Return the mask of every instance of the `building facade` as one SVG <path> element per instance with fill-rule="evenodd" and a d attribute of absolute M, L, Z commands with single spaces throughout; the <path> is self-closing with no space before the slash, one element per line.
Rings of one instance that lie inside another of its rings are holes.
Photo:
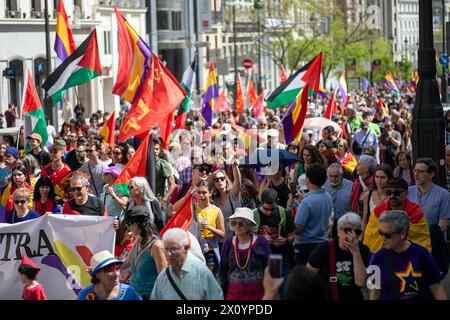
<path fill-rule="evenodd" d="M 100 109 L 111 112 L 119 109 L 120 103 L 119 98 L 111 93 L 117 71 L 118 55 L 117 26 L 113 5 L 117 6 L 140 35 L 146 35 L 146 9 L 144 1 L 130 0 L 125 1 L 93 0 L 63 0 L 76 45 L 81 44 L 95 27 L 97 32 L 100 60 L 102 68 L 102 76 L 96 78 L 84 85 L 68 90 L 67 94 L 74 106 L 80 100 L 86 106 L 87 116 Z M 44 0 L 0 0 L 0 42 L 6 45 L 0 46 L 0 71 L 13 70 L 13 74 L 3 75 L 0 81 L 0 111 L 5 112 L 9 101 L 20 107 L 22 100 L 24 77 L 27 67 L 33 76 L 40 97 L 44 97 L 44 92 L 41 86 L 45 80 L 46 70 L 46 48 L 44 6 Z M 50 0 L 48 4 L 50 32 L 51 62 L 52 72 L 60 63 L 53 48 L 55 39 L 56 15 L 57 0 Z"/>

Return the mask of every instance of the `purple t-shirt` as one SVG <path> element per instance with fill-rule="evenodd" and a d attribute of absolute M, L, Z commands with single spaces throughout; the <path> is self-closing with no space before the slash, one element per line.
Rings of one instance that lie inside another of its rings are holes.
<path fill-rule="evenodd" d="M 437 283 L 444 279 L 444 276 L 435 262 L 431 254 L 423 247 L 415 243 L 411 243 L 410 247 L 403 252 L 399 253 L 383 248 L 374 255 L 370 264 L 378 266 L 381 270 L 381 291 L 380 300 L 392 300 L 396 299 L 392 285 L 395 280 L 399 292 L 398 297 L 402 300 L 421 300 L 432 299 L 431 291 L 429 290 L 429 286 Z M 394 276 L 389 272 L 388 261 L 388 252 L 392 252 L 392 265 Z"/>

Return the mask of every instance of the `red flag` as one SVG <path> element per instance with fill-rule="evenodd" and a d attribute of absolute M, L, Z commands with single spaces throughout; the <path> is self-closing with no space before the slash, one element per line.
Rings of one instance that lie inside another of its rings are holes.
<path fill-rule="evenodd" d="M 185 128 L 186 126 L 187 117 L 187 113 L 186 112 L 182 112 L 184 113 L 178 114 L 175 118 L 175 127 L 174 129 L 176 130 L 181 128 Z"/>
<path fill-rule="evenodd" d="M 226 95 L 224 91 L 222 91 L 219 95 L 214 105 L 215 109 L 215 111 L 220 112 L 226 112 L 230 111 L 230 106 L 227 99 Z"/>
<path fill-rule="evenodd" d="M 247 94 L 249 103 L 252 107 L 255 102 L 256 102 L 258 98 L 255 91 L 255 88 L 251 79 L 250 77 L 247 89 Z"/>
<path fill-rule="evenodd" d="M 378 100 L 376 107 L 377 110 L 383 110 L 383 102 L 381 97 L 379 97 Z"/>
<path fill-rule="evenodd" d="M 242 84 L 239 72 L 238 75 L 238 79 L 236 93 L 236 103 L 235 108 L 236 114 L 239 114 L 245 112 L 244 97 L 242 88 Z"/>
<path fill-rule="evenodd" d="M 264 91 L 262 91 L 257 99 L 253 105 L 252 103 L 252 109 L 253 117 L 257 119 L 258 118 L 262 116 L 264 109 Z"/>
<path fill-rule="evenodd" d="M 337 105 L 335 99 L 335 95 L 337 88 L 333 91 L 333 92 L 331 97 L 328 103 L 327 108 L 323 116 L 324 118 L 331 119 L 332 115 L 335 113 L 337 113 Z"/>
<path fill-rule="evenodd" d="M 174 118 L 176 110 L 175 110 L 167 116 L 163 121 L 160 126 L 160 130 L 159 130 L 162 140 L 161 148 L 166 149 L 169 144 L 172 131 L 172 125 Z"/>
<path fill-rule="evenodd" d="M 160 123 L 171 113 L 172 113 L 187 94 L 185 91 L 174 77 L 154 54 L 152 54 L 151 61 L 150 70 L 141 91 L 138 99 L 136 99 L 123 122 L 119 136 L 119 142 L 125 141 L 128 138 L 150 130 Z"/>
<path fill-rule="evenodd" d="M 103 135 L 103 142 L 107 143 L 112 147 L 114 147 L 115 143 L 115 110 L 111 115 L 108 120 L 98 132 L 102 137 Z"/>
<path fill-rule="evenodd" d="M 285 66 L 281 65 L 280 72 L 281 73 L 281 77 L 280 84 L 284 83 L 285 82 L 287 78 L 284 67 Z"/>
<path fill-rule="evenodd" d="M 184 202 L 180 208 L 176 211 L 172 217 L 167 223 L 160 233 L 160 237 L 162 237 L 164 233 L 168 230 L 172 228 L 180 228 L 187 231 L 193 219 L 192 204 L 192 193 Z"/>

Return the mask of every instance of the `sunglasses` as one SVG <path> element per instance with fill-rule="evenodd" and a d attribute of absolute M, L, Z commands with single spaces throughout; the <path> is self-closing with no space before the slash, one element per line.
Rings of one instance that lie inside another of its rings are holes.
<path fill-rule="evenodd" d="M 235 226 L 242 227 L 246 224 L 244 222 L 240 221 L 239 222 L 235 221 L 232 221 L 229 223 L 231 227 L 237 227 Z"/>
<path fill-rule="evenodd" d="M 352 231 L 355 232 L 356 235 L 358 236 L 362 234 L 362 230 L 359 229 L 355 230 L 351 229 L 353 228 L 345 228 L 342 230 L 346 233 L 351 233 Z"/>
<path fill-rule="evenodd" d="M 24 204 L 28 201 L 26 200 L 14 200 L 14 203 L 17 204 Z"/>
<path fill-rule="evenodd" d="M 215 179 L 214 177 L 214 182 L 216 182 L 223 181 L 221 182 L 225 181 L 225 177 L 216 177 Z"/>
<path fill-rule="evenodd" d="M 91 149 L 87 149 L 86 151 L 87 153 L 91 153 L 97 150 Z"/>
<path fill-rule="evenodd" d="M 69 189 L 73 192 L 78 191 L 76 192 L 81 192 L 84 187 L 85 186 L 81 187 L 73 187 Z"/>
<path fill-rule="evenodd" d="M 112 152 L 117 155 L 121 155 L 123 153 L 119 151 L 120 152 Z"/>
<path fill-rule="evenodd" d="M 272 208 L 267 208 L 263 206 L 261 207 L 266 211 L 272 212 L 276 210 L 276 207 Z"/>
<path fill-rule="evenodd" d="M 136 188 L 134 186 L 130 185 L 129 185 L 127 189 L 129 190 L 133 190 Z"/>
<path fill-rule="evenodd" d="M 401 191 L 398 190 L 396 191 L 387 190 L 385 193 L 387 194 L 385 195 L 389 197 L 393 196 L 397 197 L 401 195 L 404 191 L 403 190 Z"/>
<path fill-rule="evenodd" d="M 380 230 L 378 232 L 380 236 L 388 239 L 391 239 L 394 234 L 398 234 L 399 232 L 396 231 L 391 233 L 387 233 L 383 232 Z"/>

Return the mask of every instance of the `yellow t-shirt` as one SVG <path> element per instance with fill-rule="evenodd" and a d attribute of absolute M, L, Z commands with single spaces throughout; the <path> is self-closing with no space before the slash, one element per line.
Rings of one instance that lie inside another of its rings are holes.
<path fill-rule="evenodd" d="M 196 203 L 195 207 L 197 214 L 197 218 L 199 225 L 203 222 L 208 222 L 209 225 L 215 228 L 217 228 L 216 222 L 218 213 L 220 209 L 216 206 L 211 204 L 210 206 L 204 209 L 199 208 L 199 207 Z M 204 229 L 201 233 L 202 238 L 207 239 L 215 238 L 214 237 L 214 233 L 207 229 Z"/>

